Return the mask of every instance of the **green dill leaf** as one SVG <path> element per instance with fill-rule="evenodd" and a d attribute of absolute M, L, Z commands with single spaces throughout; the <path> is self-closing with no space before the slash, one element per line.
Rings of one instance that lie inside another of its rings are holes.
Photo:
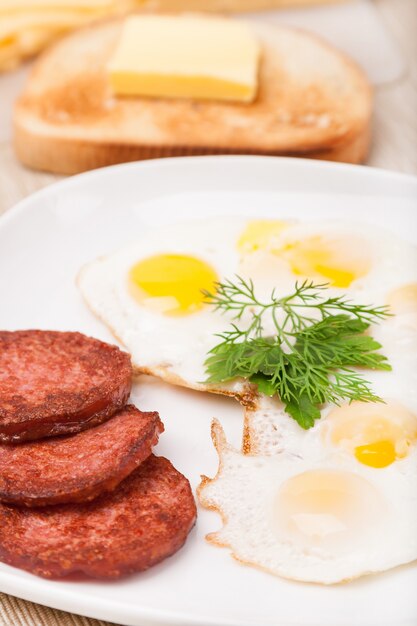
<path fill-rule="evenodd" d="M 252 375 L 249 380 L 253 383 L 257 385 L 258 391 L 263 394 L 271 397 L 276 394 L 276 388 L 273 382 L 264 374 L 260 372 Z"/>
<path fill-rule="evenodd" d="M 318 407 L 312 403 L 308 396 L 305 394 L 285 404 L 285 411 L 304 429 L 308 429 L 314 426 L 315 420 L 319 419 L 321 415 Z"/>
<path fill-rule="evenodd" d="M 386 357 L 379 352 L 382 346 L 368 334 L 371 324 L 377 323 L 389 315 L 387 308 L 354 304 L 343 296 L 326 298 L 327 285 L 309 282 L 296 283 L 293 293 L 279 299 L 273 290 L 269 301 L 263 303 L 256 295 L 253 282 L 237 277 L 235 282 L 228 280 L 217 284 L 216 294 L 205 292 L 206 301 L 222 312 L 230 312 L 233 321 L 230 329 L 219 335 L 220 342 L 211 349 L 206 360 L 207 383 L 221 383 L 241 376 L 257 384 L 259 393 L 278 396 L 285 404 L 287 412 L 304 428 L 310 428 L 320 416 L 319 406 L 325 403 L 358 400 L 369 402 L 382 401 L 373 392 L 371 386 L 355 368 L 391 370 Z M 263 323 L 267 314 L 273 323 L 275 334 L 264 336 Z"/>
<path fill-rule="evenodd" d="M 251 373 L 247 368 L 242 367 L 242 363 L 247 344 L 241 343 L 233 344 L 221 343 L 212 350 L 205 362 L 206 370 L 209 376 L 207 382 L 213 383 L 226 381 L 238 377 L 249 377 Z"/>
<path fill-rule="evenodd" d="M 295 345 L 295 349 L 299 351 L 303 358 L 312 362 L 325 364 L 329 367 L 347 365 L 373 369 L 390 370 L 391 368 L 385 356 L 377 352 L 382 346 L 371 337 L 360 333 L 367 329 L 369 325 L 353 319 L 353 326 L 350 320 L 338 315 L 338 319 L 330 317 L 323 320 L 298 333 Z"/>

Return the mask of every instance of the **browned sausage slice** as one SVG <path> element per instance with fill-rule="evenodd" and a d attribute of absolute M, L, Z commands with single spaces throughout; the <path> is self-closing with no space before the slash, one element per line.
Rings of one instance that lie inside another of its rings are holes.
<path fill-rule="evenodd" d="M 188 480 L 174 468 L 166 458 L 151 456 L 113 491 L 87 503 L 59 505 L 35 509 L 4 504 L 0 504 L 0 559 L 4 562 L 47 578 L 56 578 L 78 573 L 101 579 L 112 579 L 147 569 L 177 551 L 183 544 L 195 521 L 196 507 Z"/>
<path fill-rule="evenodd" d="M 157 412 L 143 413 L 133 406 L 128 405 L 108 421 L 93 428 L 71 436 L 21 443 L 17 445 L 0 444 L 0 501 L 29 506 L 38 506 L 61 503 L 80 502 L 92 499 L 105 491 L 111 491 L 143 461 L 151 454 L 152 448 L 157 442 L 159 434 L 164 429 Z"/>
<path fill-rule="evenodd" d="M 75 433 L 105 421 L 126 404 L 131 388 L 131 364 L 129 355 L 114 346 L 75 332 L 29 330 L 25 331 L 0 331 L 0 441 L 18 441 L 38 439 L 42 437 Z"/>

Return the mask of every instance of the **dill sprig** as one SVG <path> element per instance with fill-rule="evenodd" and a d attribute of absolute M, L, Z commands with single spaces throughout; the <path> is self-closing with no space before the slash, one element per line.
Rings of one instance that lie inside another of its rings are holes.
<path fill-rule="evenodd" d="M 364 332 L 373 324 L 390 315 L 386 306 L 377 307 L 355 304 L 343 296 L 326 297 L 327 284 L 315 284 L 309 281 L 296 284 L 292 294 L 279 298 L 274 290 L 266 303 L 256 296 L 253 282 L 237 276 L 235 282 L 228 280 L 216 283 L 216 293 L 204 292 L 206 301 L 222 312 L 231 312 L 233 321 L 229 330 L 216 336 L 222 340 L 211 349 L 205 363 L 208 376 L 207 382 L 220 383 L 242 376 L 257 385 L 259 392 L 272 396 L 277 394 L 285 405 L 285 410 L 305 429 L 310 428 L 320 416 L 320 406 L 327 402 L 338 404 L 343 400 L 382 401 L 373 393 L 370 385 L 355 368 L 391 370 L 387 358 L 378 352 L 381 345 Z M 274 333 L 264 336 L 264 321 L 267 314 L 272 318 Z M 250 318 L 245 328 L 240 328 L 244 316 Z"/>

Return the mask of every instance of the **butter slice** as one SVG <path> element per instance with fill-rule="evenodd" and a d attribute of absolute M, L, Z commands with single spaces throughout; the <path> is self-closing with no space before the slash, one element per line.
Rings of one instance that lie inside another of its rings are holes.
<path fill-rule="evenodd" d="M 256 97 L 259 54 L 259 45 L 245 24 L 230 19 L 195 15 L 171 16 L 132 16 L 125 21 L 119 43 L 109 64 L 109 73 L 112 89 L 116 94 L 158 97 L 227 100 L 249 102 Z"/>

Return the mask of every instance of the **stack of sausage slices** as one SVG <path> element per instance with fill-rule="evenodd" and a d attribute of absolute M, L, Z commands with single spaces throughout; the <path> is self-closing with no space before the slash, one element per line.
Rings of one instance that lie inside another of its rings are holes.
<path fill-rule="evenodd" d="M 142 412 L 127 402 L 131 391 L 132 373 L 130 357 L 116 347 L 75 332 L 30 331 L 0 331 L 0 560 L 47 578 L 84 575 L 104 579 L 112 579 L 149 568 L 175 552 L 182 546 L 195 522 L 196 508 L 188 480 L 174 468 L 167 459 L 152 455 L 152 449 L 164 427 L 157 412 Z"/>

